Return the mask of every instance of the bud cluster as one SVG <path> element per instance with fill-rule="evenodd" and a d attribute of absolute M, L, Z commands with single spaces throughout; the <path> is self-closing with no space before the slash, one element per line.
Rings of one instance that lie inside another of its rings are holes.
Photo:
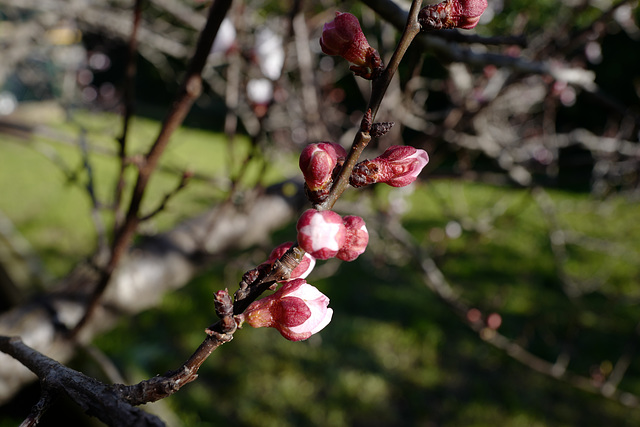
<path fill-rule="evenodd" d="M 343 217 L 332 211 L 318 211 L 314 209 L 309 209 L 302 214 L 297 224 L 297 237 L 299 246 L 315 258 L 324 260 L 335 257 L 345 261 L 352 261 L 365 251 L 368 241 L 368 233 L 363 219 L 355 216 L 347 216 Z"/>
<path fill-rule="evenodd" d="M 288 280 L 279 280 L 285 283 L 279 291 L 250 305 L 242 319 L 254 327 L 274 327 L 286 338 L 292 340 L 306 339 L 326 326 L 331 319 L 332 311 L 327 308 L 329 299 L 304 280 L 313 268 L 317 259 L 324 260 L 335 257 L 344 261 L 352 261 L 365 251 L 370 237 L 363 218 L 350 215 L 343 217 L 333 211 L 309 209 L 302 214 L 296 225 L 298 246 L 306 252 L 301 261 L 291 272 Z M 379 182 L 383 182 L 396 187 L 405 186 L 414 181 L 429 159 L 426 151 L 407 146 L 392 146 L 380 156 L 372 160 L 367 160 L 356 165 L 350 179 L 351 186 L 358 187 Z M 328 141 L 308 145 L 301 153 L 299 165 L 305 179 L 305 187 L 310 200 L 316 202 L 325 198 L 331 189 L 335 177 L 343 165 L 348 153 L 339 145 Z M 274 248 L 267 261 L 257 268 L 264 270 L 270 268 L 292 247 L 293 243 L 288 242 Z"/>
<path fill-rule="evenodd" d="M 368 231 L 363 218 L 351 215 L 343 216 L 329 210 L 308 209 L 300 217 L 296 226 L 298 248 L 291 242 L 283 243 L 273 250 L 266 261 L 244 276 L 240 288 L 246 290 L 260 275 L 282 283 L 281 288 L 271 295 L 251 303 L 242 315 L 231 316 L 228 294 L 218 293 L 216 309 L 222 318 L 232 319 L 240 325 L 245 322 L 254 327 L 274 327 L 287 339 L 294 341 L 303 340 L 320 331 L 331 321 L 333 310 L 328 307 L 329 299 L 316 288 L 306 282 L 306 278 L 314 267 L 317 259 L 324 260 L 335 257 L 344 261 L 354 261 L 365 251 L 369 240 Z M 356 17 L 348 13 L 337 12 L 334 20 L 324 25 L 320 44 L 324 54 L 340 56 L 353 64 L 351 68 L 357 75 L 372 79 L 380 75 L 382 64 L 379 54 L 369 44 Z M 430 159 L 426 151 L 409 146 L 391 146 L 381 155 L 371 160 L 366 160 L 355 165 L 348 182 L 355 188 L 377 183 L 385 183 L 396 188 L 412 184 Z M 305 179 L 305 190 L 310 201 L 319 204 L 327 198 L 347 158 L 347 151 L 337 143 L 319 142 L 306 146 L 299 157 L 299 166 Z M 420 13 L 420 24 L 425 28 L 473 28 L 487 5 L 485 0 L 447 0 L 441 4 L 424 8 Z M 394 123 L 372 124 L 371 110 L 369 110 L 368 126 L 361 129 L 374 137 L 383 135 Z"/>
<path fill-rule="evenodd" d="M 429 157 L 426 151 L 409 146 L 391 146 L 381 155 L 371 160 L 366 160 L 359 163 L 354 167 L 349 181 L 352 186 L 357 188 L 376 183 L 385 183 L 394 187 L 404 187 L 415 181 L 422 170 L 429 163 Z M 330 191 L 333 180 L 340 170 L 346 157 L 346 151 L 340 145 L 329 142 L 309 144 L 303 151 L 299 160 L 299 165 L 305 179 L 305 188 L 309 199 L 315 203 L 320 203 L 325 200 Z"/>
<path fill-rule="evenodd" d="M 330 300 L 316 288 L 306 282 L 306 278 L 315 265 L 317 259 L 327 259 L 335 257 L 345 261 L 352 261 L 365 251 L 368 241 L 368 233 L 363 219 L 356 216 L 347 216 L 343 217 L 332 211 L 319 211 L 309 208 L 298 220 L 298 243 L 305 253 L 301 261 L 291 272 L 289 279 L 279 281 L 283 282 L 282 287 L 273 294 L 252 303 L 243 314 L 236 317 L 239 324 L 246 322 L 253 327 L 274 327 L 287 339 L 294 341 L 303 340 L 320 331 L 330 322 L 333 312 L 328 306 Z M 293 242 L 286 242 L 273 249 L 266 262 L 259 265 L 257 270 L 265 270 L 270 268 L 293 246 Z"/>

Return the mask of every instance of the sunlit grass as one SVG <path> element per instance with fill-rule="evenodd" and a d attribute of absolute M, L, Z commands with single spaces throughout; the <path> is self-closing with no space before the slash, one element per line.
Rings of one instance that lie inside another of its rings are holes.
<path fill-rule="evenodd" d="M 486 344 L 425 286 L 421 272 L 381 230 L 373 229 L 370 249 L 353 263 L 341 263 L 330 278 L 312 274 L 308 280 L 328 295 L 335 313 L 332 323 L 318 335 L 301 344 L 285 341 L 275 330 L 243 328 L 230 343 L 217 350 L 203 365 L 199 379 L 166 401 L 185 426 L 220 424 L 251 426 L 458 425 L 638 425 L 640 413 L 582 392 L 540 375 Z M 486 313 L 499 312 L 503 320 L 500 332 L 551 363 L 571 343 L 571 369 L 586 377 L 603 362 L 615 363 L 635 332 L 640 271 L 640 205 L 620 196 L 600 201 L 588 195 L 546 190 L 553 212 L 543 210 L 532 191 L 456 181 L 426 180 L 408 190 L 377 186 L 369 202 L 350 191 L 346 197 L 360 206 L 370 205 L 402 212 L 402 222 L 423 251 L 431 255 L 463 302 Z M 78 147 L 44 138 L 29 142 L 6 138 L 0 144 L 0 208 L 28 240 L 54 275 L 61 275 L 94 249 L 96 233 L 90 219 L 91 204 L 84 188 L 88 178 Z M 182 289 L 166 296 L 158 308 L 123 320 L 120 327 L 95 340 L 97 345 L 109 355 L 130 382 L 178 368 L 204 338 L 204 328 L 215 321 L 212 299 L 213 291 L 236 285 L 249 262 L 233 262 L 227 258 Z M 230 157 L 224 136 L 197 129 L 181 129 L 176 133 L 144 201 L 143 212 L 150 212 L 188 169 L 199 177 L 169 203 L 165 211 L 142 229 L 146 232 L 160 231 L 217 203 L 225 194 L 227 173 L 238 174 L 241 159 L 250 151 L 249 140 L 237 138 Z M 77 113 L 72 122 L 54 127 L 73 142 L 86 129 L 97 194 L 108 205 L 119 165 L 113 156 L 120 123 L 118 116 Z M 131 132 L 131 154 L 144 153 L 155 137 L 159 123 L 135 117 Z M 278 153 L 268 172 L 267 184 L 297 173 L 294 154 Z M 628 391 L 640 391 L 640 366 L 633 361 L 622 384 Z M 255 162 L 242 183 L 249 188 L 257 178 L 262 164 Z M 554 232 L 564 233 L 563 252 L 553 252 Z M 42 153 L 56 154 L 73 176 L 68 175 Z M 292 228 L 278 233 L 276 240 L 293 238 Z M 247 256 L 260 263 L 262 247 Z M 112 220 L 108 210 L 102 213 L 108 228 Z M 575 287 L 576 294 L 567 294 L 567 285 Z M 127 176 L 130 186 L 134 177 L 131 170 Z"/>
<path fill-rule="evenodd" d="M 80 260 L 94 252 L 96 241 L 96 229 L 91 219 L 92 204 L 87 189 L 90 176 L 87 171 L 80 141 L 85 144 L 95 194 L 101 206 L 100 217 L 104 223 L 109 237 L 113 222 L 112 206 L 119 167 L 117 139 L 121 131 L 121 118 L 113 114 L 78 111 L 67 122 L 46 124 L 54 131 L 36 135 L 28 140 L 4 136 L 0 145 L 0 210 L 36 250 L 42 259 L 47 270 L 54 276 L 61 276 Z M 196 215 L 217 203 L 229 193 L 229 174 L 237 176 L 251 149 L 247 137 L 237 136 L 233 143 L 233 157 L 229 153 L 229 146 L 224 135 L 199 129 L 180 128 L 174 134 L 157 171 L 152 177 L 141 210 L 141 216 L 156 210 L 166 195 L 178 185 L 184 172 L 192 173 L 193 177 L 185 188 L 172 198 L 162 213 L 141 225 L 142 232 L 151 233 L 169 229 L 179 221 Z M 160 128 L 160 123 L 136 116 L 131 122 L 128 140 L 128 155 L 133 158 L 143 155 L 152 144 Z M 294 167 L 269 166 L 263 169 L 264 162 L 258 157 L 250 162 L 241 182 L 240 189 L 251 188 L 258 181 L 265 185 L 281 181 Z M 135 180 L 135 170 L 130 166 L 125 176 L 127 180 L 122 203 L 126 208 Z"/>

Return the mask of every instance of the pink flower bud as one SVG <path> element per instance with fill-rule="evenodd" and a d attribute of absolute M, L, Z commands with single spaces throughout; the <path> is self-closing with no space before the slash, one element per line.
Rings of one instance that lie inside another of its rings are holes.
<path fill-rule="evenodd" d="M 365 251 L 369 240 L 368 232 L 364 221 L 361 217 L 355 216 L 346 216 L 342 218 L 346 229 L 346 236 L 345 243 L 341 248 L 336 256 L 338 258 L 344 261 L 352 261 Z"/>
<path fill-rule="evenodd" d="M 265 327 L 274 327 L 287 339 L 293 341 L 304 340 L 323 329 L 331 321 L 333 310 L 328 308 L 329 298 L 324 295 L 316 288 L 309 284 L 303 279 L 297 279 L 285 283 L 278 291 L 273 294 L 252 303 L 244 313 L 245 321 L 254 328 Z"/>
<path fill-rule="evenodd" d="M 301 248 L 315 258 L 325 260 L 336 256 L 336 255 L 345 242 L 346 236 L 346 230 L 341 217 L 336 213 L 332 211 L 318 211 L 314 209 L 309 209 L 302 214 L 297 224 L 297 240 Z"/>
<path fill-rule="evenodd" d="M 350 184 L 355 187 L 360 187 L 374 183 L 385 183 L 394 187 L 403 187 L 415 181 L 417 177 L 429 160 L 429 157 L 426 151 L 409 146 L 391 146 L 380 156 L 372 160 L 366 160 L 357 164 L 354 169 L 350 178 Z"/>
<path fill-rule="evenodd" d="M 308 145 L 302 152 L 299 159 L 299 166 L 304 176 L 306 183 L 310 190 L 315 191 L 322 189 L 329 185 L 332 180 L 332 173 L 337 164 L 337 154 L 333 144 L 322 142 Z"/>
<path fill-rule="evenodd" d="M 334 149 L 335 150 L 338 162 L 338 165 L 342 165 L 347 156 L 347 151 L 340 145 L 336 143 L 330 142 L 325 142 L 326 144 L 330 144 Z"/>
<path fill-rule="evenodd" d="M 471 29 L 477 25 L 482 14 L 486 9 L 488 5 L 487 0 L 447 0 L 441 3 L 425 7 L 419 13 L 418 20 L 423 30 L 432 30 L 456 28 Z"/>
<path fill-rule="evenodd" d="M 305 253 L 304 257 L 297 267 L 293 269 L 289 280 L 298 279 L 298 278 L 303 279 L 308 276 L 315 266 L 316 262 L 315 258 L 308 253 Z M 272 265 L 274 262 L 282 257 L 286 251 L 290 249 L 293 244 L 292 242 L 286 242 L 273 249 L 266 262 L 267 264 Z"/>
<path fill-rule="evenodd" d="M 331 22 L 324 24 L 322 35 L 320 40 L 320 44 L 323 52 L 328 55 L 339 56 L 358 66 L 371 66 L 371 56 L 375 50 L 371 48 L 365 36 L 362 31 L 358 20 L 354 15 L 347 13 L 336 12 L 336 18 Z"/>
<path fill-rule="evenodd" d="M 464 29 L 472 29 L 477 25 L 481 16 L 488 6 L 487 0 L 461 0 L 457 1 L 453 0 L 450 2 L 456 6 L 452 6 L 452 11 L 450 15 L 450 20 L 457 20 L 457 27 Z"/>

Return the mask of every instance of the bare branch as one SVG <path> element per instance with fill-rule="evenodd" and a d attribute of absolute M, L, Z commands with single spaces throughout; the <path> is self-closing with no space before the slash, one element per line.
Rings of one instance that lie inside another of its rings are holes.
<path fill-rule="evenodd" d="M 63 393 L 67 395 L 87 412 L 109 425 L 116 426 L 164 426 L 163 422 L 158 418 L 122 401 L 116 393 L 108 386 L 77 371 L 73 370 L 34 350 L 25 344 L 17 337 L 12 338 L 0 336 L 0 350 L 10 355 L 18 360 L 41 378 L 42 385 L 50 394 Z"/>
<path fill-rule="evenodd" d="M 82 129 L 79 136 L 79 144 L 81 151 L 84 169 L 87 174 L 87 181 L 85 188 L 91 200 L 91 216 L 96 232 L 98 244 L 98 253 L 106 254 L 108 250 L 108 244 L 105 225 L 100 214 L 101 204 L 96 195 L 93 169 L 89 157 L 89 152 L 86 135 L 86 131 Z"/>
<path fill-rule="evenodd" d="M 24 421 L 20 425 L 20 427 L 29 427 L 36 426 L 39 422 L 42 417 L 53 403 L 54 398 L 48 390 L 44 390 L 41 392 L 41 396 L 39 400 L 33 407 L 30 413 Z"/>
<path fill-rule="evenodd" d="M 481 66 L 491 64 L 524 73 L 535 74 L 549 74 L 555 78 L 583 88 L 592 92 L 596 92 L 595 76 L 593 72 L 579 68 L 570 68 L 547 62 L 536 62 L 523 58 L 491 53 L 477 53 L 468 48 L 464 48 L 459 45 L 448 43 L 447 40 L 430 34 L 417 36 L 416 40 L 423 48 L 436 51 L 441 56 L 452 62 L 461 62 Z M 398 29 L 403 28 L 408 13 L 402 9 L 395 3 L 389 0 L 362 0 L 365 4 Z"/>
<path fill-rule="evenodd" d="M 225 204 L 178 226 L 174 230 L 145 239 L 125 255 L 115 273 L 110 286 L 100 303 L 99 307 L 78 336 L 80 342 L 87 342 L 97 334 L 114 327 L 120 316 L 133 314 L 157 304 L 165 293 L 183 286 L 214 256 L 219 256 L 234 249 L 241 249 L 267 241 L 271 232 L 289 221 L 302 198 L 302 190 L 293 198 L 284 197 L 276 187 L 269 189 L 268 194 L 246 194 L 246 205 Z M 94 286 L 99 278 L 95 270 L 81 265 L 61 283 L 55 292 L 41 296 L 38 300 L 23 304 L 0 316 L 0 335 L 21 336 L 24 341 L 34 348 L 63 363 L 70 359 L 75 351 L 60 330 L 75 325 L 81 317 L 87 300 L 90 287 Z M 26 382 L 33 381 L 34 377 L 22 365 L 0 353 L 0 402 L 5 402 Z"/>
<path fill-rule="evenodd" d="M 131 241 L 139 223 L 139 212 L 148 183 L 173 133 L 182 123 L 193 103 L 200 95 L 202 88 L 202 79 L 201 74 L 221 23 L 230 7 L 232 0 L 217 0 L 210 9 L 207 22 L 200 35 L 195 51 L 179 93 L 163 123 L 162 129 L 145 158 L 145 162 L 140 169 L 138 175 L 124 223 L 117 233 L 114 241 L 110 260 L 103 271 L 86 310 L 85 314 L 71 332 L 71 336 L 75 336 L 88 320 L 97 306 L 100 298 L 105 290 L 116 267 Z"/>
<path fill-rule="evenodd" d="M 135 77 L 137 69 L 136 63 L 137 45 L 137 37 L 142 15 L 142 0 L 135 0 L 133 16 L 133 24 L 128 46 L 127 53 L 123 99 L 122 129 L 120 137 L 118 137 L 120 166 L 116 182 L 116 186 L 114 194 L 114 212 L 115 216 L 114 229 L 117 230 L 122 226 L 123 214 L 120 208 L 121 204 L 123 190 L 125 185 L 124 176 L 127 165 L 127 139 L 130 121 L 134 113 L 135 84 Z"/>
<path fill-rule="evenodd" d="M 472 43 L 477 43 L 485 45 L 514 45 L 522 47 L 527 47 L 527 38 L 523 35 L 511 35 L 487 37 L 488 36 L 482 36 L 475 34 L 466 34 L 458 30 L 440 30 L 429 33 L 429 36 L 438 37 L 451 42 L 471 44 Z"/>
<path fill-rule="evenodd" d="M 166 194 L 161 202 L 158 207 L 148 214 L 141 217 L 139 221 L 142 222 L 146 221 L 152 218 L 164 210 L 169 201 L 175 196 L 182 190 L 186 187 L 192 175 L 190 172 L 185 171 L 182 175 L 180 180 L 176 187 L 170 192 Z"/>

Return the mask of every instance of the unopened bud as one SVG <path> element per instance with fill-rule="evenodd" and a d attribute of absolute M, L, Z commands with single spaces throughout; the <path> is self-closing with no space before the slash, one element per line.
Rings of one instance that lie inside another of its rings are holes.
<path fill-rule="evenodd" d="M 354 187 L 360 187 L 375 183 L 385 183 L 394 187 L 402 187 L 410 184 L 417 179 L 417 177 L 429 160 L 429 157 L 426 151 L 409 146 L 391 146 L 380 156 L 371 160 L 366 160 L 357 164 L 354 168 L 350 178 L 350 184 Z"/>
<path fill-rule="evenodd" d="M 324 25 L 320 43 L 323 52 L 328 55 L 340 56 L 357 66 L 351 69 L 364 76 L 368 74 L 363 70 L 369 68 L 373 71 L 381 67 L 381 60 L 377 51 L 370 46 L 361 28 L 359 21 L 354 15 L 347 13 L 336 12 L 336 18 L 332 21 Z"/>
<path fill-rule="evenodd" d="M 478 23 L 481 15 L 486 9 L 488 5 L 487 0 L 446 0 L 441 3 L 427 6 L 420 11 L 418 17 L 418 21 L 421 26 L 423 31 L 430 30 L 449 29 L 453 28 L 470 29 L 474 28 Z"/>
<path fill-rule="evenodd" d="M 344 261 L 352 261 L 365 251 L 369 240 L 368 230 L 367 229 L 364 221 L 361 217 L 348 215 L 342 218 L 346 229 L 346 237 L 345 242 L 339 251 L 336 257 Z"/>
<path fill-rule="evenodd" d="M 311 191 L 316 191 L 327 188 L 331 184 L 333 171 L 338 164 L 340 158 L 343 162 L 346 155 L 345 150 L 338 144 L 327 142 L 321 142 L 319 143 L 309 144 L 302 152 L 299 159 L 299 166 L 304 176 L 306 184 Z"/>
<path fill-rule="evenodd" d="M 336 12 L 336 18 L 331 22 L 324 24 L 320 44 L 323 52 L 328 55 L 341 56 L 348 61 L 356 65 L 363 66 L 367 66 L 367 54 L 371 48 L 362 30 L 358 18 L 349 13 Z"/>

